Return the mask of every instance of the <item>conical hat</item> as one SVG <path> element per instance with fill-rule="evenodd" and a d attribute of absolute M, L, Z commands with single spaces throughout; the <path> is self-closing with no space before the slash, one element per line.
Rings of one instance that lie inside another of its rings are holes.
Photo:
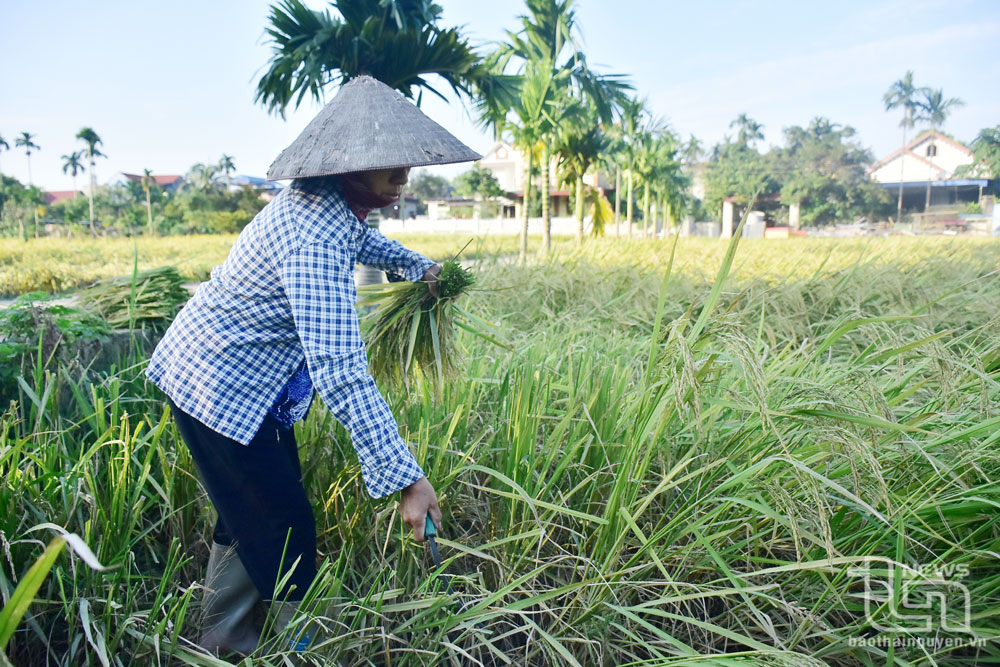
<path fill-rule="evenodd" d="M 277 157 L 268 170 L 267 179 L 273 180 L 331 175 L 358 171 L 443 164 L 479 160 L 482 156 L 472 150 L 427 116 L 398 92 L 370 76 L 358 76 L 342 86 L 335 98 L 314 118 L 297 138 Z"/>

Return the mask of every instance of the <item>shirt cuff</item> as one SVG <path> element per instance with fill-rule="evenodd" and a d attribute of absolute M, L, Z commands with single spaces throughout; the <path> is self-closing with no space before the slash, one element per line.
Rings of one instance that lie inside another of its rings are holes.
<path fill-rule="evenodd" d="M 424 256 L 415 253 L 415 261 L 411 263 L 409 267 L 403 274 L 406 279 L 411 282 L 417 282 L 421 280 L 427 269 L 434 265 L 434 261 Z"/>
<path fill-rule="evenodd" d="M 410 451 L 405 441 L 397 436 L 397 445 L 394 452 L 387 457 L 387 463 L 379 467 L 362 468 L 363 477 L 370 497 L 377 499 L 384 497 L 408 487 L 426 475 Z"/>

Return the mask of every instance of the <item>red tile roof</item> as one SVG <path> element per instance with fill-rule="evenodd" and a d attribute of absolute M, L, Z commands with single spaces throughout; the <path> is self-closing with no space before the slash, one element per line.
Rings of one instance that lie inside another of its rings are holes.
<path fill-rule="evenodd" d="M 72 199 L 79 195 L 84 194 L 80 191 L 76 190 L 70 190 L 66 191 L 49 191 L 44 193 L 44 198 L 46 205 L 51 205 L 61 201 Z"/>
<path fill-rule="evenodd" d="M 156 184 L 161 187 L 172 185 L 183 178 L 181 175 L 152 175 L 153 178 Z M 132 174 L 123 172 L 123 176 L 132 181 L 141 182 L 143 175 L 139 174 Z"/>

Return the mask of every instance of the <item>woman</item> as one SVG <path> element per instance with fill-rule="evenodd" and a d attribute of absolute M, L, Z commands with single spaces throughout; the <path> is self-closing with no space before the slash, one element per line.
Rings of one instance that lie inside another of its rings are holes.
<path fill-rule="evenodd" d="M 421 541 L 427 514 L 440 526 L 441 516 L 435 491 L 398 432 L 397 424 L 369 374 L 356 314 L 353 269 L 357 261 L 436 288 L 437 264 L 363 224 L 368 212 L 397 201 L 410 167 L 480 159 L 477 155 L 390 88 L 367 76 L 351 80 L 270 167 L 268 179 L 296 178 L 241 233 L 223 265 L 215 268 L 172 324 L 152 356 L 147 375 L 167 396 L 180 432 L 190 450 L 203 484 L 218 513 L 206 580 L 201 645 L 212 651 L 252 653 L 260 637 L 250 620 L 258 599 L 273 603 L 279 574 L 292 569 L 288 590 L 280 591 L 279 628 L 288 623 L 315 575 L 316 536 L 311 507 L 304 491 L 292 424 L 307 413 L 315 389 L 335 417 L 349 430 L 369 494 L 375 499 L 400 491 L 400 514 Z"/>

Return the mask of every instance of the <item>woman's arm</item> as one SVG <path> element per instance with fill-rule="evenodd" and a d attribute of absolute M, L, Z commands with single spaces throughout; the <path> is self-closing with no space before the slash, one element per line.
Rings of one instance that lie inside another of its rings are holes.
<path fill-rule="evenodd" d="M 356 315 L 352 259 L 344 247 L 332 244 L 315 243 L 298 249 L 283 262 L 280 273 L 312 380 L 320 396 L 337 420 L 347 428 L 360 461 L 364 479 L 370 495 L 379 498 L 408 487 L 425 476 L 399 432 L 397 423 L 367 370 L 367 359 Z"/>
<path fill-rule="evenodd" d="M 357 254 L 357 261 L 384 271 L 389 271 L 400 275 L 412 282 L 420 281 L 426 272 L 436 262 L 418 253 L 408 249 L 398 242 L 387 238 L 377 228 L 369 228 L 364 238 Z"/>

